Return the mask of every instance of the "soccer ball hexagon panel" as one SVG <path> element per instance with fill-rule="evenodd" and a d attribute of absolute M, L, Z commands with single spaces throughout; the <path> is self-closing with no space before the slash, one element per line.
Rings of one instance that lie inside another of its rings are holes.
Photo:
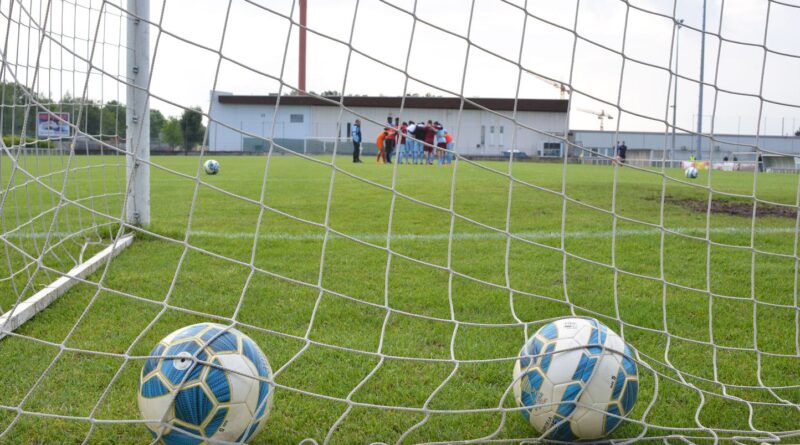
<path fill-rule="evenodd" d="M 193 445 L 203 443 L 208 439 L 235 442 L 246 442 L 264 426 L 272 405 L 273 387 L 265 381 L 272 373 L 267 359 L 253 340 L 238 330 L 214 323 L 200 323 L 176 330 L 160 341 L 152 351 L 141 372 L 137 404 L 144 420 L 161 419 L 159 423 L 146 423 L 152 434 L 168 445 Z"/>
<path fill-rule="evenodd" d="M 548 439 L 564 441 L 600 439 L 612 432 L 632 409 L 636 401 L 638 392 L 638 371 L 629 347 L 618 335 L 597 320 L 589 318 L 565 318 L 548 324 L 539 329 L 524 345 L 515 364 L 513 389 L 517 405 L 525 408 L 522 413 L 531 425 Z"/>

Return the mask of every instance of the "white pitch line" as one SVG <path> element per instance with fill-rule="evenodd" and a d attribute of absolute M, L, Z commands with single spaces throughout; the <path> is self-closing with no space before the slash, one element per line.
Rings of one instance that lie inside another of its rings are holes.
<path fill-rule="evenodd" d="M 318 233 L 302 233 L 298 234 L 283 232 L 261 234 L 258 239 L 285 241 L 307 241 L 322 240 L 325 235 Z M 450 239 L 449 233 L 408 234 L 396 233 L 391 236 L 393 241 L 405 240 L 410 241 L 441 241 Z M 501 240 L 506 239 L 505 233 L 491 232 L 478 233 L 464 232 L 453 233 L 453 240 Z M 254 234 L 246 232 L 227 232 L 191 231 L 192 236 L 213 238 L 234 239 L 253 239 Z M 540 231 L 536 232 L 513 232 L 514 236 L 533 241 L 561 238 L 561 231 Z M 612 238 L 612 231 L 570 231 L 565 233 L 565 238 Z M 661 234 L 659 229 L 622 229 L 616 231 L 616 236 L 644 236 Z M 751 228 L 730 227 L 710 228 L 710 234 L 751 234 Z M 347 235 L 366 241 L 385 241 L 388 234 L 380 233 L 354 233 Z M 754 231 L 758 234 L 774 234 L 795 233 L 795 228 L 760 228 Z M 670 228 L 671 231 L 687 235 L 702 236 L 706 233 L 705 229 L 697 228 Z M 331 234 L 330 238 L 342 238 L 338 235 Z"/>
<path fill-rule="evenodd" d="M 299 233 L 276 232 L 261 234 L 258 239 L 282 241 L 316 241 L 324 239 L 324 235 L 320 233 Z M 451 235 L 447 233 L 408 234 L 396 233 L 390 237 L 395 241 L 441 241 L 448 240 Z M 192 236 L 209 238 L 230 239 L 253 239 L 254 234 L 250 232 L 219 232 L 198 230 L 190 232 Z M 453 240 L 501 240 L 506 239 L 506 234 L 495 232 L 457 232 L 453 234 Z M 532 232 L 511 232 L 514 236 L 532 241 L 554 239 L 561 239 L 561 231 L 534 231 Z M 566 239 L 599 238 L 612 238 L 612 231 L 569 231 L 564 233 Z M 637 236 L 649 236 L 661 234 L 659 229 L 621 229 L 616 231 L 616 236 L 620 237 Z M 16 232 L 11 234 L 0 234 L 0 238 L 13 239 L 37 239 L 47 237 L 47 232 Z M 711 234 L 750 234 L 752 229 L 744 227 L 721 227 L 709 229 Z M 348 236 L 366 241 L 385 241 L 388 235 L 384 233 L 352 233 Z M 759 228 L 755 229 L 756 234 L 794 234 L 796 229 L 789 227 Z M 668 228 L 672 233 L 703 237 L 707 231 L 702 228 L 687 228 Z M 56 232 L 50 235 L 57 238 L 73 235 L 72 233 Z M 330 238 L 342 238 L 341 236 L 331 233 Z"/>

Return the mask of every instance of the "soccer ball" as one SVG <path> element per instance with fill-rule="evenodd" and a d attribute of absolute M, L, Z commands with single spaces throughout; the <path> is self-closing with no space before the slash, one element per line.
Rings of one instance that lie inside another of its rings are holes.
<path fill-rule="evenodd" d="M 220 165 L 218 161 L 211 159 L 210 159 L 205 162 L 203 166 L 205 173 L 211 175 L 215 175 L 219 172 L 220 168 Z"/>
<path fill-rule="evenodd" d="M 685 171 L 685 176 L 688 178 L 692 179 L 697 178 L 698 174 L 698 172 L 697 168 L 693 167 L 687 167 Z"/>
<path fill-rule="evenodd" d="M 524 408 L 521 412 L 528 422 L 547 439 L 562 441 L 587 440 L 599 439 L 611 433 L 631 410 L 636 402 L 638 390 L 638 372 L 629 347 L 618 335 L 597 320 L 590 318 L 566 318 L 549 323 L 537 331 L 524 345 L 515 364 L 513 389 L 517 405 Z"/>
<path fill-rule="evenodd" d="M 146 423 L 147 428 L 167 445 L 190 443 L 197 444 L 207 439 L 243 443 L 251 438 L 264 426 L 272 405 L 273 388 L 263 380 L 271 376 L 271 368 L 266 358 L 254 341 L 240 331 L 213 323 L 200 323 L 176 330 L 160 341 L 151 352 L 142 369 L 138 395 L 138 404 L 143 420 L 160 419 L 161 423 Z"/>

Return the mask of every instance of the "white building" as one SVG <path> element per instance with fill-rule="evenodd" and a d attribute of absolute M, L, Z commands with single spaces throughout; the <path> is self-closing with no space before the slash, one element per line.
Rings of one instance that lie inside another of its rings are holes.
<path fill-rule="evenodd" d="M 269 148 L 268 137 L 278 144 L 294 151 L 320 152 L 320 141 L 349 137 L 351 125 L 358 117 L 362 122 L 362 136 L 368 150 L 372 147 L 388 116 L 399 117 L 401 121 L 440 121 L 454 136 L 457 150 L 460 154 L 498 156 L 505 150 L 514 149 L 522 151 L 530 156 L 559 155 L 561 143 L 555 136 L 566 137 L 568 100 L 477 98 L 467 99 L 492 111 L 489 112 L 464 101 L 463 112 L 460 98 L 427 97 L 389 97 L 345 96 L 343 103 L 349 110 L 341 110 L 339 97 L 320 98 L 312 96 L 246 96 L 216 91 L 212 91 L 211 99 L 209 133 L 209 150 L 214 151 L 263 151 Z M 341 153 L 348 154 L 353 150 L 350 142 L 342 140 Z M 540 133 L 516 125 L 512 119 L 515 107 L 517 122 Z"/>
<path fill-rule="evenodd" d="M 616 141 L 624 141 L 628 149 L 627 158 L 632 161 L 663 160 L 688 160 L 690 156 L 696 154 L 697 136 L 692 134 L 676 133 L 673 150 L 672 134 L 663 132 L 628 132 L 573 130 L 570 138 L 577 146 L 585 148 L 584 157 L 590 156 L 590 152 L 613 157 Z M 720 161 L 727 157 L 732 160 L 736 155 L 741 159 L 752 160 L 752 156 L 748 157 L 742 154 L 754 152 L 756 146 L 767 152 L 780 153 L 792 156 L 800 157 L 800 137 L 790 136 L 764 136 L 725 134 L 716 134 L 711 138 L 705 135 L 701 139 L 702 160 Z"/>

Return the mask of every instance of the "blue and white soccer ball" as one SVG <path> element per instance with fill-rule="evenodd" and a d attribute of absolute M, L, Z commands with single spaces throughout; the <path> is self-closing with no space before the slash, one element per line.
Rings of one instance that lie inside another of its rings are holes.
<path fill-rule="evenodd" d="M 698 174 L 698 172 L 697 168 L 693 167 L 689 167 L 685 169 L 685 176 L 688 178 L 693 179 L 697 178 Z"/>
<path fill-rule="evenodd" d="M 200 323 L 176 330 L 160 341 L 151 352 L 142 369 L 137 403 L 144 420 L 159 419 L 160 423 L 146 423 L 147 428 L 166 445 L 206 443 L 207 439 L 243 443 L 251 438 L 264 426 L 272 406 L 273 388 L 265 381 L 272 373 L 267 359 L 253 340 L 238 330 L 214 323 Z"/>
<path fill-rule="evenodd" d="M 206 161 L 205 162 L 203 166 L 205 173 L 211 175 L 215 175 L 219 172 L 220 168 L 220 165 L 218 161 L 211 159 L 210 159 Z"/>
<path fill-rule="evenodd" d="M 548 324 L 539 329 L 523 346 L 513 372 L 514 380 L 513 389 L 517 405 L 526 408 L 521 411 L 528 422 L 547 439 L 565 441 L 600 439 L 612 432 L 631 411 L 637 399 L 639 381 L 637 368 L 628 345 L 615 333 L 597 320 L 589 318 L 564 318 Z"/>

